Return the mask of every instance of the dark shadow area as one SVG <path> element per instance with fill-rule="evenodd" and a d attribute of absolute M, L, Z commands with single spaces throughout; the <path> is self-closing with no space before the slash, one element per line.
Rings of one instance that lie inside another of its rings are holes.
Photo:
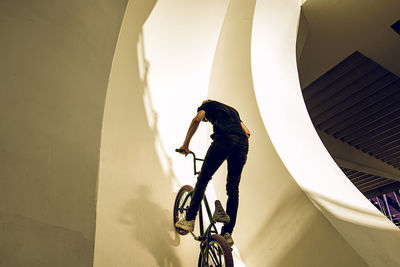
<path fill-rule="evenodd" d="M 132 229 L 132 237 L 136 240 L 153 255 L 157 262 L 158 266 L 182 266 L 179 259 L 173 251 L 171 246 L 176 246 L 179 242 L 179 235 L 175 233 L 171 220 L 170 211 L 162 208 L 152 200 L 152 191 L 148 186 L 142 185 L 137 188 L 137 189 L 132 200 L 127 203 L 122 212 L 121 223 L 126 225 Z M 172 232 L 176 239 L 171 239 L 170 232 Z"/>
<path fill-rule="evenodd" d="M 95 239 L 97 190 L 101 133 L 104 105 L 112 60 L 127 0 L 105 1 L 78 0 L 66 1 L 43 0 L 39 1 L 24 0 L 20 1 L 4 0 L 0 2 L 0 34 L 1 38 L 0 65 L 0 204 L 0 266 L 38 266 L 79 267 L 93 266 L 93 252 Z"/>

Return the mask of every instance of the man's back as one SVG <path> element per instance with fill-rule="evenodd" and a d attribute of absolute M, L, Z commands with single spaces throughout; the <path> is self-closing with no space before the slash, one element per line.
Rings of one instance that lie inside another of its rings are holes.
<path fill-rule="evenodd" d="M 205 102 L 198 108 L 197 112 L 201 110 L 205 111 L 205 117 L 213 126 L 214 134 L 210 137 L 214 139 L 226 136 L 232 134 L 237 134 L 246 136 L 246 134 L 243 130 L 239 113 L 233 108 L 217 101 L 210 100 Z"/>

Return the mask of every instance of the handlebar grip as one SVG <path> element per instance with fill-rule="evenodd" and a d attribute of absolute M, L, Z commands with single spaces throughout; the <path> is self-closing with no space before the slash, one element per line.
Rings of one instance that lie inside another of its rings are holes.
<path fill-rule="evenodd" d="M 181 153 L 186 151 L 182 149 L 175 149 L 176 152 Z M 189 151 L 188 154 L 192 154 L 195 158 L 195 154 L 191 151 Z M 185 154 L 186 156 L 186 153 Z"/>

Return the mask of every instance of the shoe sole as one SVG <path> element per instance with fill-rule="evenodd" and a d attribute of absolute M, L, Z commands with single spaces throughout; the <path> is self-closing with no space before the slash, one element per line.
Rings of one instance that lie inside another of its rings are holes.
<path fill-rule="evenodd" d="M 178 229 L 179 228 L 186 231 L 193 232 L 194 230 L 194 228 L 191 228 L 183 226 L 177 224 L 175 225 Z"/>

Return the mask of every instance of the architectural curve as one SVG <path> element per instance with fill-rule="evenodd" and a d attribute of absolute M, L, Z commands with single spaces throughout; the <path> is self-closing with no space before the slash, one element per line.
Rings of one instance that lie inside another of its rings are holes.
<path fill-rule="evenodd" d="M 144 24 L 135 24 L 135 14 L 141 10 L 133 1 L 128 6 L 121 31 L 112 69 L 105 113 L 100 174 L 95 262 L 95 266 L 125 265 L 195 266 L 198 253 L 197 245 L 190 236 L 181 237 L 174 234 L 171 222 L 171 205 L 176 191 L 183 184 L 195 184 L 191 174 L 191 162 L 174 153 L 174 149 L 180 145 L 198 105 L 206 98 L 216 99 L 234 106 L 240 111 L 243 119 L 252 132 L 249 157 L 241 180 L 239 217 L 234 236 L 237 245 L 235 249 L 235 265 L 240 266 L 378 266 L 383 262 L 397 262 L 392 253 L 382 250 L 370 257 L 359 244 L 364 244 L 357 234 L 346 232 L 347 228 L 340 225 L 336 216 L 346 214 L 366 214 L 365 210 L 350 210 L 347 205 L 335 205 L 343 208 L 340 212 L 333 213 L 323 210 L 333 191 L 325 192 L 326 183 L 311 178 L 301 165 L 308 166 L 304 154 L 305 144 L 317 150 L 309 153 L 323 153 L 324 164 L 330 168 L 334 177 L 342 183 L 340 194 L 347 194 L 367 206 L 361 195 L 340 172 L 318 139 L 306 112 L 298 83 L 295 50 L 300 3 L 294 0 L 276 1 L 240 1 L 236 0 L 215 2 L 194 1 L 187 3 L 172 1 L 143 4 L 150 13 Z M 207 195 L 225 201 L 225 171 L 223 165 L 208 186 Z M 192 142 L 191 149 L 200 155 L 204 155 L 208 142 L 209 127 L 201 127 Z M 393 234 L 395 230 L 383 216 L 373 210 L 370 204 L 366 209 Z M 300 135 L 307 140 L 311 139 L 312 145 L 299 140 Z M 111 238 L 108 233 L 117 228 L 117 234 Z"/>
<path fill-rule="evenodd" d="M 314 131 L 303 102 L 297 76 L 295 49 L 300 0 L 193 0 L 49 1 L 0 1 L 0 29 L 2 40 L 0 75 L 2 83 L 0 113 L 1 120 L 0 177 L 0 266 L 196 266 L 199 247 L 190 236 L 179 236 L 174 232 L 171 213 L 176 190 L 184 184 L 194 184 L 191 160 L 173 152 L 183 141 L 188 126 L 202 100 L 206 98 L 213 98 L 234 106 L 252 132 L 249 157 L 241 180 L 239 216 L 233 237 L 236 243 L 234 250 L 235 266 L 398 266 L 400 261 L 395 249 L 399 239 L 399 231 L 366 200 L 348 181 L 330 157 Z M 215 176 L 207 191 L 211 201 L 216 198 L 225 203 L 225 170 L 224 165 Z M 210 126 L 200 126 L 190 148 L 203 157 L 209 143 Z M 329 175 L 320 178 L 321 169 Z"/>
<path fill-rule="evenodd" d="M 353 185 L 342 172 L 329 155 L 315 131 L 306 109 L 299 84 L 296 63 L 296 34 L 299 12 L 298 1 L 281 1 L 274 4 L 270 1 L 257 1 L 258 7 L 255 15 L 252 48 L 252 62 L 256 95 L 265 125 L 276 150 L 290 173 L 302 189 L 323 214 L 369 266 L 397 266 L 400 262 L 394 245 L 398 242 L 400 235 L 399 229 L 377 210 Z"/>

